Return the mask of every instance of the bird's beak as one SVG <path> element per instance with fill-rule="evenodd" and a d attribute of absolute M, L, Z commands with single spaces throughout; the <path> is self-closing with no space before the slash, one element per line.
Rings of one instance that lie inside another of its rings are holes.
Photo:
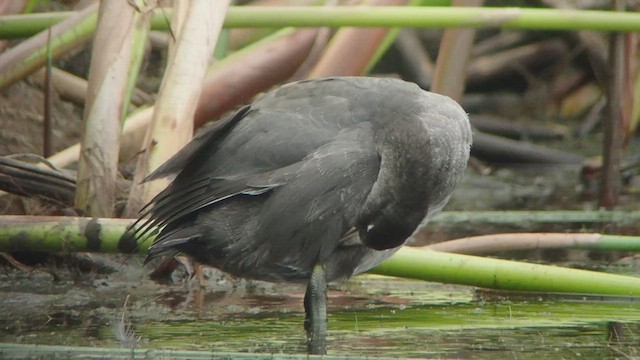
<path fill-rule="evenodd" d="M 340 240 L 339 243 L 342 246 L 362 246 L 364 245 L 361 240 L 359 236 L 359 232 L 357 228 L 356 227 L 352 227 L 346 232 Z"/>

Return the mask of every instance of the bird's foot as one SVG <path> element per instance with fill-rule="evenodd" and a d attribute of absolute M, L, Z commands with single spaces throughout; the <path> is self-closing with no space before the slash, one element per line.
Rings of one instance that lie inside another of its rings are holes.
<path fill-rule="evenodd" d="M 305 295 L 304 303 L 305 309 L 305 328 L 307 335 L 307 346 L 309 354 L 326 354 L 327 317 L 326 307 L 327 299 L 327 289 L 325 269 L 322 265 L 316 265 L 313 270 Z"/>

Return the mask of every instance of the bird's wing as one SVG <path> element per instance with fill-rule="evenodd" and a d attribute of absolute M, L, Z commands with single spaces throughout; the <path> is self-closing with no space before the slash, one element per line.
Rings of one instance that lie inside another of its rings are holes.
<path fill-rule="evenodd" d="M 324 145 L 300 161 L 289 166 L 244 178 L 225 179 L 213 179 L 186 193 L 171 192 L 155 204 L 147 221 L 143 226 L 148 230 L 156 226 L 172 224 L 161 231 L 149 253 L 150 257 L 177 248 L 200 236 L 197 226 L 184 227 L 173 226 L 184 218 L 194 219 L 201 212 L 216 211 L 214 206 L 224 200 L 233 201 L 236 196 L 265 196 L 257 221 L 258 227 L 251 251 L 270 263 L 304 271 L 317 262 L 322 262 L 332 253 L 345 233 L 354 225 L 359 210 L 377 177 L 380 161 L 376 151 L 368 124 L 364 123 L 354 129 L 344 131 L 331 142 Z M 249 259 L 245 242 L 228 244 L 228 251 L 242 253 Z"/>
<path fill-rule="evenodd" d="M 150 216 L 136 229 L 135 233 L 139 238 L 156 227 L 161 227 L 188 216 L 192 216 L 202 209 L 238 195 L 249 195 L 256 196 L 267 192 L 278 185 L 276 183 L 257 186 L 248 185 L 246 179 L 237 179 L 229 180 L 221 179 L 202 178 L 196 179 L 173 190 L 171 186 L 163 191 L 149 204 L 141 215 L 141 219 Z"/>
<path fill-rule="evenodd" d="M 323 146 L 304 160 L 294 176 L 271 193 L 263 206 L 260 216 L 256 242 L 256 247 L 268 253 L 269 262 L 285 264 L 308 270 L 314 264 L 325 261 L 335 249 L 346 232 L 354 226 L 361 207 L 377 178 L 380 164 L 380 159 L 375 149 L 369 123 L 363 123 L 351 130 L 342 132 L 335 140 Z"/>
<path fill-rule="evenodd" d="M 226 178 L 243 177 L 281 168 L 298 162 L 322 146 L 333 140 L 338 133 L 359 123 L 371 121 L 372 107 L 381 107 L 379 89 L 398 85 L 397 81 L 389 83 L 389 79 L 378 79 L 372 87 L 372 78 L 344 77 L 295 82 L 282 86 L 261 96 L 250 105 L 242 108 L 231 116 L 215 123 L 204 129 L 185 147 L 159 168 L 147 177 L 147 181 L 157 179 L 182 172 L 189 177 L 202 173 L 212 177 Z"/>
<path fill-rule="evenodd" d="M 362 109 L 353 107 L 352 95 L 339 86 L 342 81 L 337 78 L 314 82 L 300 82 L 292 86 L 284 86 L 262 96 L 253 103 L 244 107 L 225 119 L 216 122 L 204 128 L 181 150 L 147 177 L 144 181 L 150 181 L 182 173 L 189 178 L 203 174 L 209 177 L 225 178 L 244 177 L 282 168 L 300 161 L 311 153 L 330 141 L 342 130 L 364 119 L 360 113 Z M 189 182 L 182 178 L 181 183 Z"/>
<path fill-rule="evenodd" d="M 355 122 L 355 116 L 346 95 L 327 91 L 318 93 L 318 87 L 307 82 L 294 87 L 286 86 L 261 97 L 252 104 L 242 108 L 226 119 L 216 122 L 199 132 L 192 141 L 147 177 L 144 181 L 150 181 L 178 174 L 172 184 L 141 210 L 141 218 L 155 212 L 153 208 L 165 202 L 193 200 L 197 198 L 205 203 L 245 191 L 243 182 L 254 176 L 293 166 L 331 140 L 344 128 Z M 200 198 L 200 194 L 205 189 L 211 199 Z M 328 80 L 320 83 L 334 86 L 333 82 Z"/>
<path fill-rule="evenodd" d="M 211 147 L 218 143 L 236 124 L 250 113 L 250 106 L 246 105 L 230 116 L 222 120 L 212 123 L 204 128 L 194 136 L 192 140 L 185 146 L 167 161 L 146 177 L 143 182 L 150 181 L 166 177 L 179 172 L 183 170 L 188 164 L 197 163 L 207 157 L 207 150 L 211 150 Z"/>

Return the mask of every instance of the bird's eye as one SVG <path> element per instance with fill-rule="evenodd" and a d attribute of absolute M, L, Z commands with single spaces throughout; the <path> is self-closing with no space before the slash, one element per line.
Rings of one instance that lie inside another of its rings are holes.
<path fill-rule="evenodd" d="M 369 224 L 367 227 L 367 231 L 369 232 L 370 231 L 374 228 L 374 225 L 373 224 Z"/>

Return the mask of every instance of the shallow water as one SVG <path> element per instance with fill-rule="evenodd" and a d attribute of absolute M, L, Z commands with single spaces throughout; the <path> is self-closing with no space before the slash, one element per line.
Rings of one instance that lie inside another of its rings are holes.
<path fill-rule="evenodd" d="M 437 358 L 520 359 L 560 358 L 571 359 L 635 358 L 640 355 L 640 299 L 501 293 L 464 287 L 366 275 L 332 287 L 330 291 L 328 349 L 329 355 Z M 0 311 L 0 342 L 11 343 L 101 347 L 128 347 L 231 352 L 303 354 L 305 350 L 302 299 L 305 291 L 303 285 L 284 285 L 231 279 L 212 270 L 206 270 L 209 277 L 202 288 L 195 279 L 177 286 L 159 286 L 141 277 L 129 284 L 112 279 L 94 280 L 88 285 L 87 279 L 59 280 L 48 284 L 43 274 L 13 272 L 4 276 L 32 285 L 32 289 L 2 287 Z M 120 318 L 126 297 L 130 295 L 124 314 L 126 323 L 131 323 L 136 335 L 130 334 L 129 343 L 120 341 L 114 329 Z"/>
<path fill-rule="evenodd" d="M 82 272 L 67 265 L 38 266 L 29 272 L 0 266 L 0 343 L 56 345 L 79 347 L 164 349 L 211 351 L 218 353 L 304 354 L 306 350 L 303 326 L 304 285 L 276 284 L 235 279 L 211 269 L 205 269 L 206 278 L 201 286 L 195 278 L 180 285 L 162 286 L 148 280 L 146 275 L 153 267 L 142 268 L 138 258 L 124 260 L 92 253 L 91 258 L 108 263 L 119 271 L 109 275 Z M 519 359 L 640 359 L 640 299 L 505 293 L 474 288 L 371 276 L 363 276 L 333 286 L 329 294 L 328 353 L 337 357 L 352 356 L 428 358 Z M 562 208 L 580 208 L 574 183 L 564 183 L 557 178 L 576 178 L 575 167 L 562 171 L 536 171 L 535 175 L 517 176 L 506 170 L 496 172 L 492 178 L 467 178 L 453 198 L 449 210 L 513 209 L 522 204 L 534 209 Z M 637 276 L 640 262 L 630 257 L 626 263 L 595 262 L 583 251 L 554 251 L 554 259 L 597 270 Z M 507 231 L 475 225 L 456 224 L 448 228 L 432 226 L 425 238 L 440 241 L 457 237 Z M 116 329 L 124 310 L 125 321 L 136 333 L 125 337 Z M 575 224 L 573 229 L 562 223 L 557 230 L 587 231 L 586 224 Z M 631 210 L 637 210 L 637 193 L 627 195 Z M 540 258 L 534 253 L 518 254 L 530 261 Z M 606 232 L 618 233 L 608 225 Z M 543 229 L 525 229 L 550 231 L 549 224 Z M 5 354 L 0 344 L 0 358 Z"/>

